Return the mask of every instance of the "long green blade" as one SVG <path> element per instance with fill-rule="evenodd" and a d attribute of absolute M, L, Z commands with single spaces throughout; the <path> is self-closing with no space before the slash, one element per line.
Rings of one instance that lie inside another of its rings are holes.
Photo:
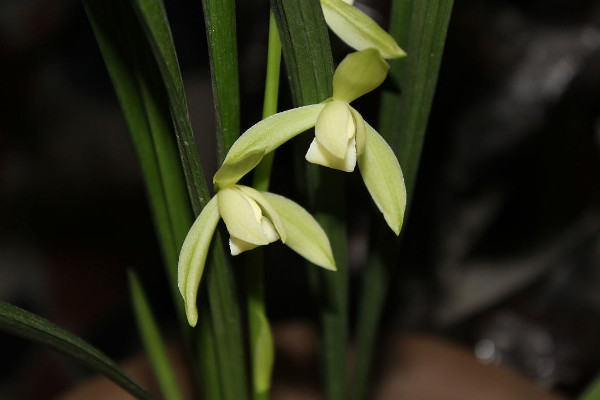
<path fill-rule="evenodd" d="M 160 330 L 152 312 L 149 301 L 140 281 L 136 274 L 130 270 L 128 274 L 132 303 L 135 311 L 135 315 L 139 332 L 155 376 L 165 400 L 183 400 L 183 396 L 178 384 L 174 370 L 168 356 L 167 351 L 160 333 Z"/>
<path fill-rule="evenodd" d="M 175 135 L 165 89 L 151 51 L 131 7 L 126 3 L 114 0 L 85 0 L 84 5 L 125 117 L 140 164 L 146 187 L 159 240 L 165 261 L 172 294 L 183 333 L 188 343 L 191 335 L 184 313 L 183 302 L 177 288 L 177 260 L 181 244 L 192 221 L 192 212 L 175 140 Z"/>
<path fill-rule="evenodd" d="M 338 271 L 332 272 L 311 266 L 309 271 L 319 304 L 319 310 L 323 332 L 322 347 L 327 397 L 330 400 L 341 400 L 346 398 L 346 355 L 348 316 L 347 308 L 348 282 L 346 262 L 346 240 L 344 220 L 344 201 L 339 201 L 340 194 L 344 192 L 344 174 L 312 165 L 307 168 L 309 195 L 314 201 L 314 211 L 316 219 L 326 232 L 331 244 Z M 278 24 L 286 67 L 295 105 L 299 106 L 318 103 L 332 95 L 333 65 L 327 29 L 318 0 L 272 0 L 272 4 Z"/>
<path fill-rule="evenodd" d="M 380 114 L 379 132 L 390 144 L 396 153 L 403 171 L 407 190 L 408 210 L 410 205 L 424 138 L 440 66 L 449 21 L 454 0 L 429 1 L 409 0 L 394 0 L 392 8 L 390 32 L 402 48 L 406 50 L 408 56 L 401 60 L 390 60 L 390 78 L 399 90 L 388 90 L 383 93 Z M 371 242 L 375 244 L 363 276 L 356 337 L 357 348 L 355 373 L 353 379 L 353 399 L 361 400 L 366 398 L 370 376 L 372 360 L 382 312 L 390 283 L 399 244 L 399 240 L 391 236 L 385 227 L 378 227 L 373 230 Z"/>
<path fill-rule="evenodd" d="M 217 131 L 218 157 L 219 163 L 223 160 L 228 150 L 240 134 L 240 102 L 238 68 L 237 37 L 236 29 L 235 0 L 202 0 L 207 39 L 208 43 L 211 74 L 213 86 L 213 96 L 215 108 Z"/>
<path fill-rule="evenodd" d="M 0 301 L 0 329 L 11 334 L 48 346 L 54 350 L 69 356 L 110 379 L 137 398 L 150 400 L 155 398 L 136 382 L 118 365 L 112 360 L 97 349 L 79 337 L 58 327 L 45 319 L 13 305 Z"/>
<path fill-rule="evenodd" d="M 174 45 L 164 6 L 161 0 L 131 0 L 140 22 L 145 33 L 145 37 L 151 48 L 163 82 L 165 86 L 180 153 L 189 193 L 194 213 L 198 216 L 203 206 L 211 199 L 204 178 L 189 117 L 186 99 Z"/>
<path fill-rule="evenodd" d="M 133 0 L 141 22 L 145 29 L 147 38 L 151 45 L 154 56 L 167 90 L 171 112 L 177 135 L 177 140 L 194 214 L 198 216 L 202 208 L 210 199 L 195 146 L 179 69 L 172 38 L 163 4 L 161 0 Z M 210 305 L 216 356 L 218 362 L 221 391 L 224 399 L 241 400 L 247 398 L 247 386 L 240 313 L 236 298 L 235 284 L 227 263 L 220 236 L 216 234 L 211 248 L 212 260 L 207 266 L 207 286 L 208 304 Z M 205 344 L 211 341 L 204 337 L 199 343 Z M 235 32 L 235 27 L 227 29 L 228 33 Z M 201 330 L 201 334 L 207 334 L 206 330 Z M 208 365 L 202 369 L 208 370 Z M 204 351 L 213 351 L 205 348 Z"/>
<path fill-rule="evenodd" d="M 193 140 L 185 142 L 189 154 L 179 157 L 177 127 L 173 117 L 177 109 L 169 99 L 176 98 L 178 104 L 185 104 L 185 98 L 177 97 L 183 95 L 182 86 L 177 91 L 177 68 L 168 69 L 157 45 L 152 48 L 145 34 L 150 28 L 143 28 L 133 10 L 132 3 L 115 0 L 86 0 L 84 3 L 132 137 L 144 177 L 161 246 L 163 252 L 180 325 L 191 355 L 196 352 L 192 348 L 193 333 L 185 317 L 182 299 L 177 288 L 177 261 L 181 245 L 193 220 L 189 193 L 197 193 L 192 196 L 196 210 L 200 210 L 202 197 L 197 195 L 199 187 L 201 193 L 207 190 L 203 180 L 195 180 L 198 173 L 202 179 L 202 172 L 199 168 L 185 176 L 181 162 L 191 168 L 189 160 L 197 160 Z M 195 367 L 199 366 L 201 371 L 212 371 L 206 374 L 196 373 L 203 376 L 201 387 L 210 393 L 219 393 L 219 382 L 214 379 L 215 360 L 212 338 L 203 337 L 213 332 L 209 329 L 201 329 L 198 350 L 200 356 L 190 364 Z M 184 125 L 183 131 L 192 134 L 187 120 L 187 110 L 180 111 L 179 126 Z M 170 56 L 169 66 L 177 65 L 173 53 L 168 47 L 163 51 Z M 170 41 L 170 35 L 164 36 L 164 26 L 162 38 Z M 162 72 L 158 65 L 157 58 L 161 60 Z M 190 188 L 189 192 L 186 186 L 186 177 Z M 171 82 L 168 86 L 163 75 Z M 157 19 L 164 22 L 164 18 Z"/>
<path fill-rule="evenodd" d="M 600 400 L 600 377 L 597 377 L 578 399 L 581 400 Z"/>

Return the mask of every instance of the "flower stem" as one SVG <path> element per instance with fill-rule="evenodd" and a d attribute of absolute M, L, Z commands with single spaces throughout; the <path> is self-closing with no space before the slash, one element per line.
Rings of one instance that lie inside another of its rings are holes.
<path fill-rule="evenodd" d="M 264 258 L 262 249 L 258 249 L 250 254 L 247 284 L 250 351 L 252 363 L 253 383 L 253 400 L 268 400 L 274 357 L 274 346 L 270 328 L 266 314 L 264 287 Z M 263 112 L 263 119 L 277 112 L 280 71 L 281 51 L 281 44 L 273 12 L 271 10 L 270 15 L 267 66 Z M 253 185 L 257 190 L 267 191 L 269 186 L 274 152 L 267 154 L 256 168 L 253 179 Z"/>
<path fill-rule="evenodd" d="M 276 113 L 277 111 L 278 97 L 280 74 L 281 52 L 281 44 L 273 12 L 271 10 L 270 16 L 268 46 L 267 65 L 267 69 L 262 118 L 264 119 Z M 253 184 L 254 188 L 264 191 L 268 190 L 274 153 L 272 152 L 267 154 L 256 168 L 254 173 Z"/>

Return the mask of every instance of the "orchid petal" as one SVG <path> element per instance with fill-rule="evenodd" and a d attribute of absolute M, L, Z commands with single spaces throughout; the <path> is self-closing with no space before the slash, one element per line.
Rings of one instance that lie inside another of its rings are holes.
<path fill-rule="evenodd" d="M 346 156 L 343 160 L 334 156 L 315 139 L 314 139 L 311 144 L 304 158 L 309 162 L 327 167 L 340 170 L 347 172 L 353 172 L 355 168 L 357 159 L 356 152 L 355 139 L 352 139 L 348 144 Z"/>
<path fill-rule="evenodd" d="M 395 234 L 399 235 L 401 228 L 406 205 L 406 190 L 400 165 L 393 151 L 383 138 L 366 122 L 366 144 L 364 153 L 358 159 L 359 167 L 365 183 L 370 194 L 378 208 L 383 214 L 386 221 Z"/>
<path fill-rule="evenodd" d="M 347 103 L 337 100 L 326 103 L 316 122 L 315 131 L 315 135 L 320 144 L 328 150 L 334 156 L 341 159 L 345 157 L 348 145 L 348 139 L 354 136 L 355 127 L 354 126 L 354 120 L 350 111 Z"/>
<path fill-rule="evenodd" d="M 235 168 L 235 174 L 220 171 L 230 169 L 232 163 L 238 163 L 250 154 L 260 153 L 267 154 L 288 140 L 314 126 L 319 115 L 326 104 L 315 104 L 280 112 L 260 121 L 251 127 L 238 138 L 229 151 L 222 166 L 213 178 L 213 183 L 221 187 L 234 183 L 256 166 L 251 163 L 241 163 L 244 168 Z"/>
<path fill-rule="evenodd" d="M 221 189 L 217 194 L 219 212 L 224 221 L 231 236 L 256 245 L 265 245 L 270 243 L 263 230 L 250 201 L 237 187 L 230 186 Z M 260 209 L 256 207 L 259 213 Z"/>
<path fill-rule="evenodd" d="M 218 187 L 224 187 L 235 183 L 249 171 L 258 165 L 262 159 L 265 153 L 264 149 L 257 149 L 242 156 L 235 161 L 231 161 L 222 165 L 220 169 L 214 174 L 213 182 L 218 182 Z"/>
<path fill-rule="evenodd" d="M 262 194 L 262 193 L 253 188 L 247 186 L 240 185 L 236 186 L 247 196 L 256 201 L 264 211 L 268 218 L 273 224 L 279 239 L 285 244 L 287 238 L 286 233 L 285 227 L 282 220 L 277 212 L 268 201 Z M 263 220 L 267 220 L 264 217 Z"/>
<path fill-rule="evenodd" d="M 359 157 L 364 152 L 366 136 L 365 131 L 365 122 L 360 113 L 354 109 L 355 108 L 350 107 L 351 112 L 354 119 L 355 130 L 356 148 L 356 152 Z"/>
<path fill-rule="evenodd" d="M 329 241 L 326 234 L 314 218 L 306 210 L 296 203 L 282 196 L 267 192 L 262 192 L 263 195 L 275 209 L 282 219 L 286 229 L 287 235 L 286 245 L 312 263 L 329 270 L 336 270 L 335 263 Z"/>
<path fill-rule="evenodd" d="M 398 45 L 392 36 L 384 30 L 371 18 L 354 6 L 343 0 L 321 0 L 324 17 L 328 25 L 335 34 L 343 41 L 351 47 L 359 51 L 369 48 L 376 48 L 384 58 L 389 59 L 398 58 L 407 55 Z"/>
<path fill-rule="evenodd" d="M 212 237 L 220 217 L 219 215 L 216 196 L 215 195 L 206 205 L 192 226 L 185 239 L 179 256 L 178 267 L 178 286 L 184 300 L 186 313 L 190 326 L 195 326 L 198 318 L 196 303 L 197 292 L 204 268 Z"/>
<path fill-rule="evenodd" d="M 333 79 L 333 99 L 344 101 L 348 103 L 378 87 L 385 80 L 389 67 L 388 63 L 383 59 L 377 50 L 370 48 L 365 50 L 348 54 L 340 63 L 335 71 Z"/>
<path fill-rule="evenodd" d="M 234 236 L 230 235 L 229 244 L 231 256 L 235 256 L 240 254 L 243 252 L 254 249 L 260 245 L 253 244 L 242 240 Z"/>

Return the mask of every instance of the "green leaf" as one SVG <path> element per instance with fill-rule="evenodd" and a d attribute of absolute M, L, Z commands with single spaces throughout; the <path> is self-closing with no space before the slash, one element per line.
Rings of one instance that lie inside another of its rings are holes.
<path fill-rule="evenodd" d="M 182 164 L 194 213 L 198 215 L 202 207 L 211 199 L 204 178 L 189 117 L 186 98 L 172 37 L 163 3 L 159 0 L 131 0 L 137 13 L 147 41 L 150 45 L 163 82 L 166 88 L 166 92 L 177 139 Z"/>
<path fill-rule="evenodd" d="M 325 106 L 324 104 L 315 104 L 278 113 L 260 121 L 247 130 L 234 144 L 227 155 L 223 164 L 214 177 L 214 183 L 221 187 L 234 183 L 253 168 L 258 154 L 264 154 L 268 153 L 295 136 L 307 130 L 315 125 L 319 114 Z"/>
<path fill-rule="evenodd" d="M 449 21 L 454 0 L 429 1 L 409 0 L 394 0 L 392 7 L 390 33 L 409 54 L 405 60 L 391 60 L 389 78 L 395 83 L 383 91 L 380 113 L 379 133 L 385 138 L 397 155 L 404 174 L 407 196 L 407 209 L 409 209 L 421 151 L 442 56 Z M 378 328 L 393 272 L 397 265 L 397 253 L 399 245 L 389 246 L 390 234 L 384 228 L 374 230 L 372 237 L 376 247 L 369 260 L 369 267 L 364 273 L 357 327 L 357 345 L 355 377 L 352 388 L 353 400 L 362 400 L 368 397 L 367 392 L 373 355 L 378 339 Z M 399 89 L 390 89 L 394 86 Z"/>
<path fill-rule="evenodd" d="M 344 174 L 325 168 L 309 165 L 306 171 L 308 183 L 308 198 L 313 200 L 311 210 L 329 238 L 337 269 L 335 273 L 327 270 L 311 268 L 308 272 L 313 279 L 313 290 L 319 301 L 319 314 L 323 331 L 322 338 L 324 383 L 327 399 L 332 400 L 347 400 L 345 390 L 346 376 L 348 311 L 347 307 L 348 275 L 346 265 L 347 250 L 344 220 L 345 216 L 345 203 L 339 200 L 344 192 Z M 285 62 L 294 102 L 298 106 L 317 103 L 332 96 L 333 65 L 327 28 L 322 13 L 320 2 L 316 0 L 271 0 L 279 28 Z"/>
<path fill-rule="evenodd" d="M 166 400 L 183 400 L 183 396 L 178 384 L 174 370 L 168 356 L 168 354 L 157 323 L 151 310 L 150 304 L 139 279 L 133 271 L 129 269 L 128 277 L 132 302 L 134 309 L 139 333 L 143 341 L 145 350 L 162 393 Z"/>
<path fill-rule="evenodd" d="M 177 61 L 164 7 L 161 0 L 134 0 L 140 19 L 143 23 L 164 82 L 168 90 L 169 102 L 176 130 L 180 154 L 185 173 L 189 193 L 195 215 L 199 215 L 202 208 L 210 199 L 195 145 Z M 244 400 L 247 396 L 245 364 L 239 307 L 236 301 L 236 290 L 235 283 L 229 276 L 230 272 L 220 240 L 220 235 L 216 234 L 212 247 L 212 260 L 207 267 L 207 272 L 214 269 L 207 280 L 207 294 L 211 311 L 215 349 L 217 355 L 222 397 L 227 400 Z M 220 30 L 219 35 L 231 35 L 230 40 L 234 40 L 236 34 L 231 15 L 233 0 L 213 1 L 205 4 L 207 13 L 211 13 L 210 18 L 212 22 L 221 21 L 211 26 L 212 31 Z M 213 85 L 235 85 L 235 82 L 217 81 L 213 74 Z M 228 18 L 214 10 L 220 6 L 228 8 Z M 235 129 L 234 135 L 239 134 L 239 129 Z M 204 351 L 214 351 L 205 347 Z M 209 343 L 206 339 L 200 343 Z"/>
<path fill-rule="evenodd" d="M 204 208 L 190 229 L 182 247 L 179 259 L 178 286 L 185 302 L 186 314 L 190 325 L 195 326 L 198 319 L 198 315 L 196 303 L 197 293 L 204 269 L 207 256 L 210 246 L 212 238 L 220 217 L 217 204 L 217 199 L 215 195 Z"/>
<path fill-rule="evenodd" d="M 209 55 L 217 129 L 218 161 L 221 162 L 229 149 L 240 134 L 240 105 L 237 40 L 235 6 L 235 0 L 202 0 L 204 15 L 204 20 L 208 42 Z"/>
<path fill-rule="evenodd" d="M 322 13 L 321 7 L 318 0 L 270 0 L 275 15 L 282 45 L 282 51 L 295 106 L 301 106 L 318 103 L 331 96 L 332 88 L 333 59 L 332 58 L 327 28 Z"/>
<path fill-rule="evenodd" d="M 406 206 L 406 192 L 403 175 L 397 159 L 393 151 L 381 136 L 369 125 L 365 122 L 366 128 L 366 140 L 365 151 L 358 159 L 359 167 L 364 181 L 370 194 L 378 208 L 383 214 L 386 221 L 395 234 L 399 235 Z"/>
<path fill-rule="evenodd" d="M 128 126 L 141 168 L 165 264 L 180 327 L 190 355 L 194 353 L 191 343 L 193 333 L 187 322 L 183 300 L 177 289 L 177 271 L 178 257 L 181 245 L 193 220 L 193 215 L 179 155 L 167 92 L 153 54 L 139 21 L 129 2 L 110 0 L 85 1 L 84 5 L 94 32 Z M 207 358 L 209 349 L 203 351 L 203 360 Z M 196 376 L 199 371 L 194 369 Z M 190 363 L 195 368 L 197 364 Z"/>
<path fill-rule="evenodd" d="M 282 196 L 267 192 L 262 192 L 263 195 L 269 202 L 280 216 L 283 221 L 287 234 L 287 240 L 285 244 L 310 262 L 326 269 L 335 271 L 336 267 L 329 241 L 325 232 L 314 218 L 314 217 L 298 204 Z"/>
<path fill-rule="evenodd" d="M 341 62 L 336 69 L 333 79 L 333 98 L 336 100 L 341 100 L 349 103 L 378 87 L 385 80 L 389 68 L 388 64 L 375 49 L 371 48 L 365 50 L 348 54 Z"/>
<path fill-rule="evenodd" d="M 590 385 L 583 393 L 582 395 L 578 397 L 578 400 L 599 400 L 600 398 L 600 377 L 596 377 L 596 378 Z"/>
<path fill-rule="evenodd" d="M 58 327 L 45 319 L 13 305 L 0 301 L 0 329 L 6 332 L 34 342 L 40 344 L 45 345 L 78 361 L 90 368 L 102 374 L 138 399 L 150 400 L 154 397 L 129 376 L 126 371 L 97 349 L 75 335 Z"/>
<path fill-rule="evenodd" d="M 407 54 L 401 49 L 393 38 L 386 32 L 372 19 L 357 8 L 351 5 L 353 1 L 335 0 L 321 0 L 324 16 L 327 23 L 332 30 L 341 39 L 351 47 L 357 50 L 364 50 L 370 48 L 374 48 L 378 50 L 384 58 L 389 59 L 402 57 Z"/>

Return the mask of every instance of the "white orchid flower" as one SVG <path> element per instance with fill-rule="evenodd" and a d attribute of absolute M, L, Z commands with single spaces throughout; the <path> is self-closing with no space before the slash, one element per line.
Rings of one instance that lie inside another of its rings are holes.
<path fill-rule="evenodd" d="M 321 0 L 322 11 L 326 22 L 332 31 L 343 41 L 351 47 L 359 51 L 371 48 L 377 49 L 384 59 L 392 59 L 406 56 L 406 53 L 400 48 L 395 40 L 372 19 L 353 5 L 354 0 Z"/>
<path fill-rule="evenodd" d="M 336 69 L 333 80 L 333 97 L 323 103 L 305 106 L 282 112 L 262 120 L 250 128 L 234 143 L 213 180 L 217 187 L 224 187 L 235 183 L 258 164 L 264 155 L 272 151 L 285 142 L 310 128 L 315 127 L 315 137 L 306 155 L 307 161 L 348 172 L 353 171 L 357 161 L 366 186 L 374 201 L 392 230 L 398 235 L 402 225 L 406 202 L 406 193 L 402 171 L 393 151 L 385 141 L 361 116 L 349 103 L 379 86 L 385 78 L 388 70 L 388 64 L 374 48 L 348 54 Z"/>
<path fill-rule="evenodd" d="M 303 208 L 287 198 L 267 192 L 260 192 L 250 187 L 239 185 L 228 185 L 220 189 L 204 208 L 192 226 L 185 240 L 180 253 L 178 269 L 178 285 L 185 302 L 185 309 L 189 324 L 195 327 L 198 317 L 196 303 L 197 293 L 213 234 L 220 219 L 224 221 L 230 236 L 229 242 L 231 254 L 236 255 L 248 250 L 280 240 L 293 250 L 311 262 L 328 270 L 337 270 L 327 236 L 315 219 Z"/>

